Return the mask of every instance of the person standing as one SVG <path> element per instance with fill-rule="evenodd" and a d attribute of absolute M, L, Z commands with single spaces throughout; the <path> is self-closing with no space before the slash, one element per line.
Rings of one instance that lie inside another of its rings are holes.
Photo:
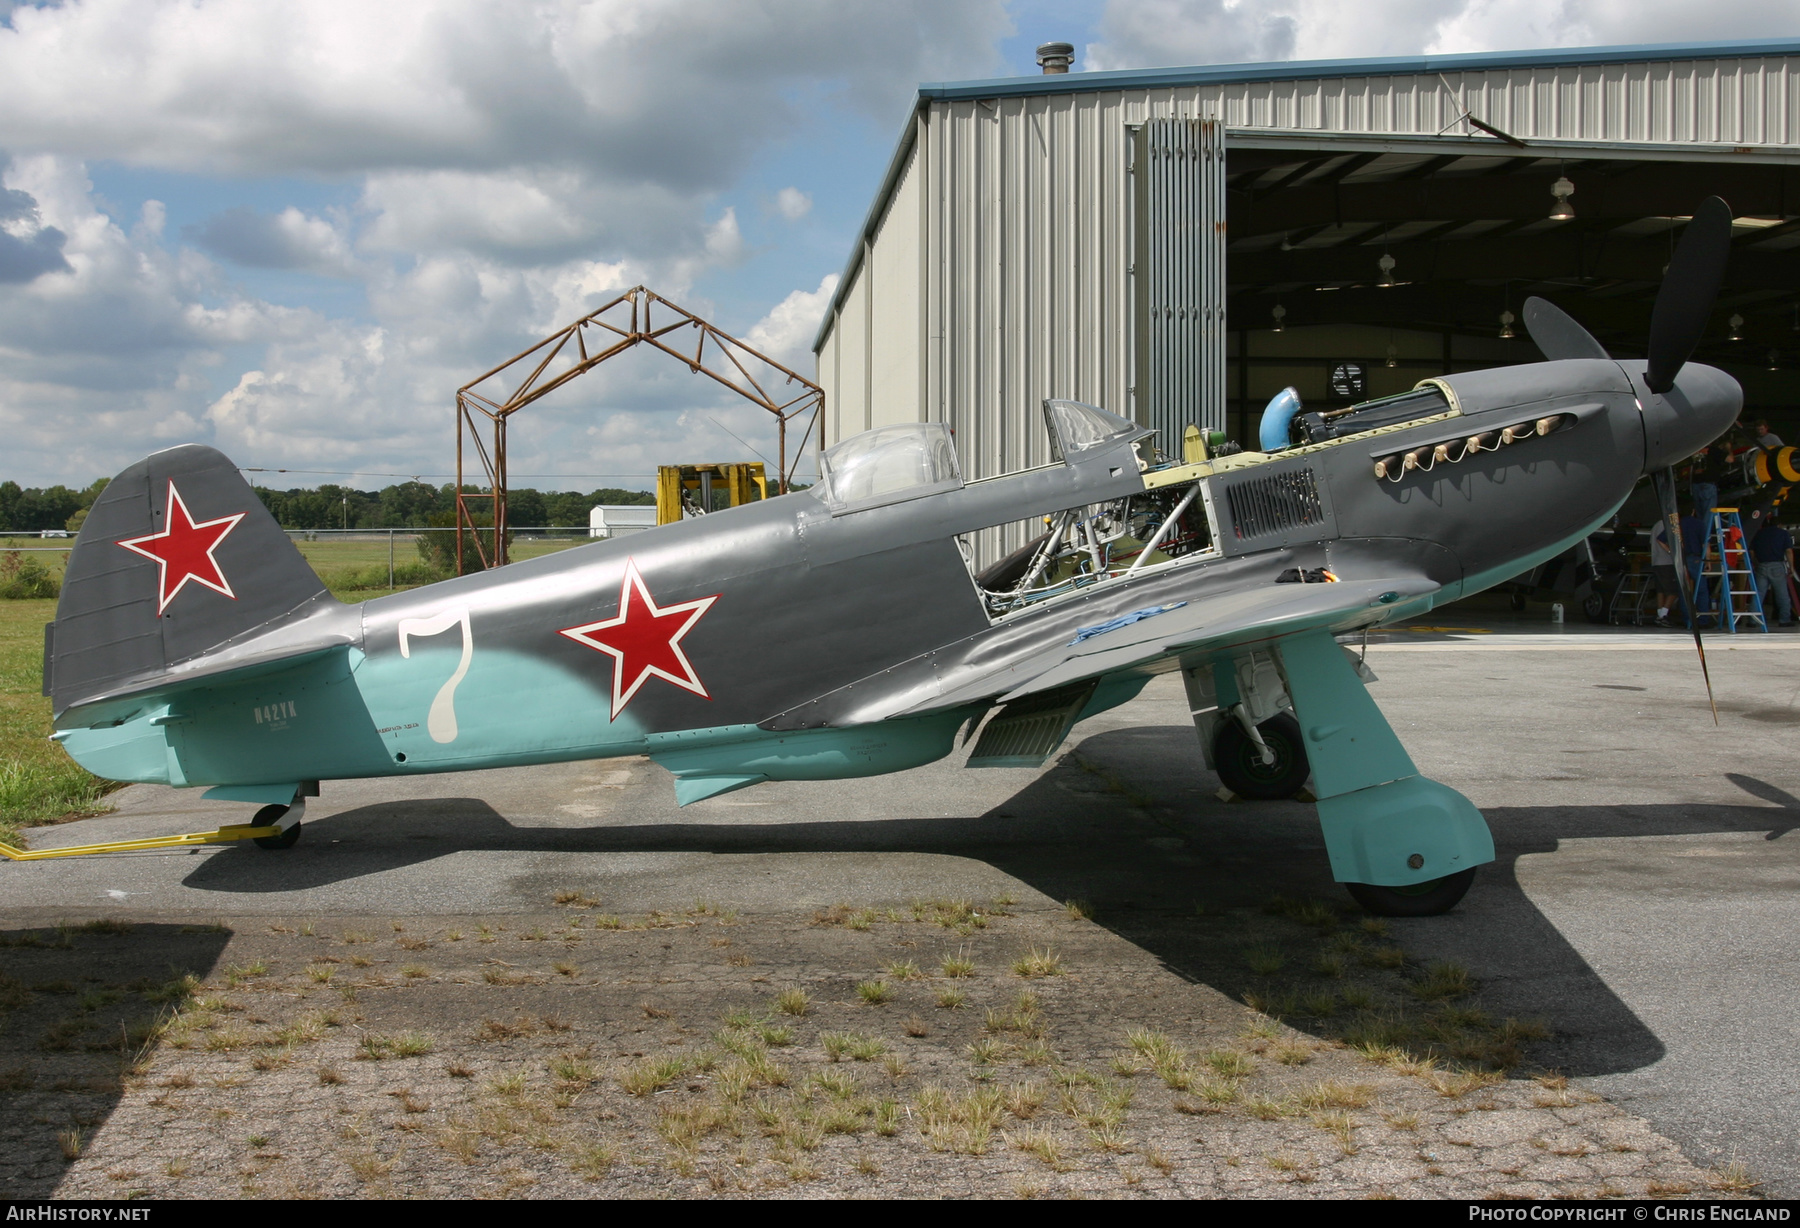
<path fill-rule="evenodd" d="M 1729 464 L 1729 448 L 1726 440 L 1721 439 L 1698 453 L 1690 471 L 1690 497 L 1702 534 L 1709 530 L 1711 514 L 1718 504 L 1719 485 L 1726 477 Z"/>
<path fill-rule="evenodd" d="M 1772 588 L 1781 627 L 1794 625 L 1794 611 L 1790 597 L 1788 577 L 1793 561 L 1794 538 L 1770 517 L 1752 540 L 1750 548 L 1766 620 Z"/>
<path fill-rule="evenodd" d="M 1683 500 L 1678 506 L 1679 518 L 1678 522 L 1686 579 L 1693 597 L 1693 610 L 1696 617 L 1711 612 L 1711 593 L 1705 581 L 1704 563 L 1709 541 L 1710 513 L 1704 518 L 1696 515 L 1690 504 Z"/>
<path fill-rule="evenodd" d="M 1650 562 L 1657 594 L 1656 627 L 1670 627 L 1669 610 L 1681 596 L 1675 570 L 1669 518 L 1661 517 L 1650 534 Z"/>
<path fill-rule="evenodd" d="M 1769 423 L 1765 420 L 1758 420 L 1755 425 L 1754 430 L 1758 446 L 1768 449 L 1778 449 L 1785 446 L 1783 440 L 1772 432 Z"/>

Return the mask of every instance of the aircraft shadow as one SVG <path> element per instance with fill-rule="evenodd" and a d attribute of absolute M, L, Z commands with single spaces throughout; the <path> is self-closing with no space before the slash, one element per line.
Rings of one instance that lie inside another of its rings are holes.
<path fill-rule="evenodd" d="M 1030 786 L 976 818 L 870 818 L 776 823 L 654 822 L 582 828 L 515 827 L 484 801 L 470 798 L 403 801 L 359 808 L 308 823 L 308 841 L 279 855 L 241 848 L 207 858 L 186 879 L 188 887 L 222 892 L 292 892 L 417 865 L 454 852 L 798 854 L 869 852 L 940 855 L 984 861 L 1056 900 L 1079 898 L 1094 903 L 1099 923 L 1150 953 L 1177 974 L 1237 998 L 1257 985 L 1245 967 L 1232 915 L 1259 908 L 1271 895 L 1316 896 L 1347 907 L 1350 901 L 1331 879 L 1313 807 L 1292 803 L 1221 804 L 1211 796 L 1218 784 L 1193 755 L 1190 730 L 1159 726 L 1112 730 L 1088 738 Z M 1758 780 L 1733 777 L 1749 793 L 1788 807 L 1791 817 L 1748 806 L 1511 807 L 1487 811 L 1499 851 L 1463 904 L 1447 917 L 1393 922 L 1397 938 L 1409 948 L 1466 960 L 1483 982 L 1483 1004 L 1492 1014 L 1543 1018 L 1556 1036 L 1533 1051 L 1536 1061 L 1578 1076 L 1638 1069 L 1663 1057 L 1663 1044 L 1608 987 L 1519 886 L 1518 858 L 1556 850 L 1559 840 L 1740 831 L 1783 833 L 1800 822 L 1800 801 Z"/>
<path fill-rule="evenodd" d="M 0 933 L 0 1183 L 9 1199 L 34 1199 L 52 1196 L 68 1169 L 70 1151 L 113 1113 L 122 1093 L 121 1072 L 148 1028 L 172 1003 L 159 989 L 187 972 L 202 978 L 210 975 L 232 934 L 217 927 L 133 923 L 126 932 L 102 922 L 101 929 L 8 928 Z"/>

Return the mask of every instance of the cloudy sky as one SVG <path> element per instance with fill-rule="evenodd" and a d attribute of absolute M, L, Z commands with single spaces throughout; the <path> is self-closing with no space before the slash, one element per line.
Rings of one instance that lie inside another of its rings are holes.
<path fill-rule="evenodd" d="M 347 481 L 366 488 L 452 470 L 454 388 L 533 341 L 640 281 L 810 373 L 809 342 L 919 82 L 1034 73 L 1034 45 L 1056 37 L 1076 44 L 1078 70 L 1800 34 L 1800 0 L 1743 0 L 1721 9 L 1680 0 L 1020 0 L 436 0 L 79 0 L 43 5 L 0 3 L 0 479 L 83 484 L 161 446 L 201 440 L 248 466 L 296 470 L 281 485 Z M 657 462 L 774 455 L 768 416 L 669 362 L 633 357 L 526 412 L 511 432 L 513 481 L 545 488 L 646 486 Z"/>

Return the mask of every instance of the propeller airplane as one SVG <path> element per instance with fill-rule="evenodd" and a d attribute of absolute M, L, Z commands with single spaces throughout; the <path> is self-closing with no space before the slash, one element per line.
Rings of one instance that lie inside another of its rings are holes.
<path fill-rule="evenodd" d="M 1573 319 L 1541 299 L 1524 316 L 1547 362 L 1428 378 L 1408 393 L 1317 414 L 1282 396 L 1264 414 L 1259 451 L 1183 446 L 1181 460 L 1159 458 L 1145 428 L 1105 410 L 1065 399 L 1044 402 L 1053 464 L 965 482 L 949 428 L 933 422 L 881 427 L 823 450 L 815 488 L 352 605 L 334 599 L 223 454 L 196 444 L 159 451 L 114 477 L 80 529 L 44 654 L 58 742 L 82 766 L 109 779 L 206 788 L 206 798 L 262 805 L 253 823 L 159 842 L 293 844 L 322 782 L 645 754 L 670 772 L 683 806 L 764 781 L 827 780 L 909 770 L 973 741 L 967 767 L 1040 765 L 1081 719 L 1129 701 L 1157 674 L 1181 673 L 1206 762 L 1240 796 L 1292 798 L 1311 782 L 1333 874 L 1368 910 L 1418 916 L 1450 909 L 1495 850 L 1483 816 L 1460 792 L 1422 776 L 1364 687 L 1373 676 L 1339 639 L 1405 619 L 1508 579 L 1571 546 L 1609 519 L 1647 473 L 1673 516 L 1673 465 L 1727 430 L 1742 404 L 1735 380 L 1689 359 L 1707 322 L 1728 253 L 1730 209 L 1711 197 L 1687 226 L 1656 302 L 1647 361 L 1615 360 Z M 1029 543 L 988 568 L 974 566 L 973 534 L 1018 525 Z M 0 853 L 21 859 L 158 845 L 153 842 Z"/>

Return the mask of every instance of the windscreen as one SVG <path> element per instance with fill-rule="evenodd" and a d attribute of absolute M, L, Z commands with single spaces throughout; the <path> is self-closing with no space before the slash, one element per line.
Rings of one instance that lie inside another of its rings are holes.
<path fill-rule="evenodd" d="M 1145 428 L 1098 407 L 1076 401 L 1060 399 L 1046 399 L 1043 404 L 1051 439 L 1053 458 L 1059 460 L 1129 435 L 1145 433 Z"/>

